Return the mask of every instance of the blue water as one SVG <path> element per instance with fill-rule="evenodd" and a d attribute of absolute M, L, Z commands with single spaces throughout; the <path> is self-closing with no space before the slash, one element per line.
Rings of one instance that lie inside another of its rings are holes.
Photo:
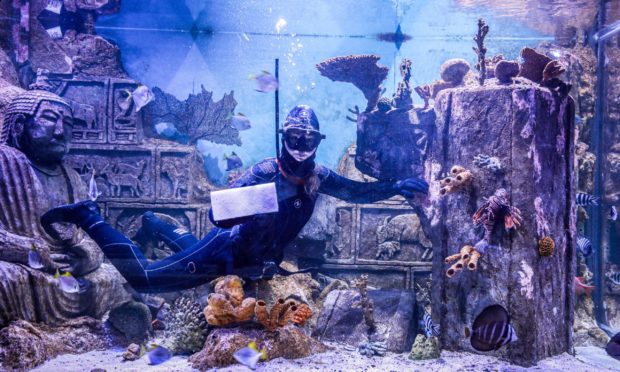
<path fill-rule="evenodd" d="M 392 94 L 399 80 L 398 65 L 403 56 L 413 61 L 413 86 L 429 83 L 439 78 L 438 70 L 442 62 L 450 58 L 464 58 L 473 64 L 477 57 L 471 50 L 477 19 L 482 16 L 492 28 L 487 41 L 489 55 L 501 53 L 508 58 L 517 58 L 522 46 L 533 46 L 551 37 L 530 29 L 513 18 L 494 15 L 486 8 L 459 8 L 450 0 L 312 0 L 192 1 L 164 0 L 135 0 L 124 2 L 118 14 L 98 18 L 97 33 L 117 43 L 120 47 L 124 67 L 131 77 L 151 87 L 157 86 L 181 99 L 186 99 L 191 92 L 199 92 L 201 84 L 218 99 L 232 90 L 238 103 L 237 110 L 252 119 L 253 128 L 241 133 L 242 147 L 226 146 L 200 141 L 197 148 L 205 154 L 219 159 L 220 173 L 226 168 L 221 156 L 234 150 L 247 166 L 275 153 L 274 126 L 274 95 L 254 91 L 255 83 L 247 77 L 263 70 L 274 71 L 274 58 L 280 58 L 280 97 L 281 121 L 292 106 L 301 103 L 309 104 L 315 109 L 327 138 L 319 148 L 317 160 L 331 168 L 336 167 L 346 148 L 355 141 L 355 124 L 346 120 L 347 109 L 355 106 L 366 107 L 362 93 L 350 84 L 333 82 L 321 76 L 313 66 L 330 57 L 352 54 L 376 54 L 381 56 L 380 63 L 392 69 L 384 84 L 388 94 Z M 376 34 L 395 31 L 399 22 L 403 32 L 414 37 L 397 50 L 394 44 L 376 40 Z M 287 23 L 277 32 L 276 25 L 281 18 Z"/>

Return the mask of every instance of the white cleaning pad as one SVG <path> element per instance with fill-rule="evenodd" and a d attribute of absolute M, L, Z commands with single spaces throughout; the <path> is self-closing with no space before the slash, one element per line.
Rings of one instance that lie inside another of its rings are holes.
<path fill-rule="evenodd" d="M 213 217 L 215 221 L 218 221 L 259 214 L 278 212 L 278 203 L 275 183 L 270 183 L 211 192 L 211 198 Z"/>

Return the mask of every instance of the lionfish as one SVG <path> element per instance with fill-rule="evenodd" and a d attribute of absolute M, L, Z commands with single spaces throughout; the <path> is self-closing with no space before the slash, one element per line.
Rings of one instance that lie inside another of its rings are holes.
<path fill-rule="evenodd" d="M 500 188 L 490 197 L 486 200 L 473 216 L 473 221 L 477 227 L 482 226 L 485 231 L 484 239 L 490 242 L 490 236 L 496 223 L 503 217 L 504 222 L 504 226 L 506 230 L 513 228 L 520 227 L 522 218 L 521 212 L 518 208 L 511 206 L 508 200 L 508 193 L 505 189 Z"/>

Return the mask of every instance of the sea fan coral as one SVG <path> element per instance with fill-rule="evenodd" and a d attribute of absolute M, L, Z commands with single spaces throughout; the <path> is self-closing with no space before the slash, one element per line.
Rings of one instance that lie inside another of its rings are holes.
<path fill-rule="evenodd" d="M 180 297 L 172 305 L 165 320 L 166 327 L 165 336 L 166 340 L 163 343 L 175 354 L 191 354 L 201 350 L 204 344 L 206 337 L 206 323 L 199 305 L 187 297 Z"/>

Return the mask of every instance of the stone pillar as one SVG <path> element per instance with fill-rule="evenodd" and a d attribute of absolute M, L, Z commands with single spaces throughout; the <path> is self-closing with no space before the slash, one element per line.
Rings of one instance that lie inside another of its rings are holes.
<path fill-rule="evenodd" d="M 425 170 L 426 179 L 439 180 L 455 163 L 472 171 L 474 179 L 471 189 L 440 197 L 438 181 L 431 184 L 431 203 L 425 210 L 431 226 L 434 249 L 432 302 L 434 320 L 441 320 L 441 344 L 444 349 L 476 352 L 463 333 L 465 327 L 471 327 L 475 317 L 488 305 L 499 304 L 507 309 L 519 340 L 491 353 L 518 365 L 529 366 L 544 358 L 572 350 L 573 296 L 573 282 L 575 274 L 575 219 L 573 163 L 574 153 L 574 103 L 570 97 L 565 97 L 532 83 L 521 82 L 511 85 L 496 85 L 488 81 L 484 87 L 472 86 L 443 91 L 436 99 L 437 124 Z M 476 271 L 464 270 L 449 278 L 445 274 L 449 265 L 443 263 L 444 257 L 458 252 L 463 245 L 473 244 L 479 240 L 471 217 L 486 198 L 490 196 L 499 188 L 507 189 L 511 204 L 522 211 L 523 225 L 515 231 L 505 232 L 502 220 L 496 225 L 491 243 L 499 247 L 489 249 L 483 254 Z M 504 171 L 498 173 L 476 166 L 473 161 L 478 153 L 499 158 Z M 541 257 L 536 243 L 542 234 L 550 236 L 555 241 L 555 251 L 551 257 Z M 544 230 L 545 221 L 548 225 L 547 232 L 540 234 L 538 230 Z"/>

